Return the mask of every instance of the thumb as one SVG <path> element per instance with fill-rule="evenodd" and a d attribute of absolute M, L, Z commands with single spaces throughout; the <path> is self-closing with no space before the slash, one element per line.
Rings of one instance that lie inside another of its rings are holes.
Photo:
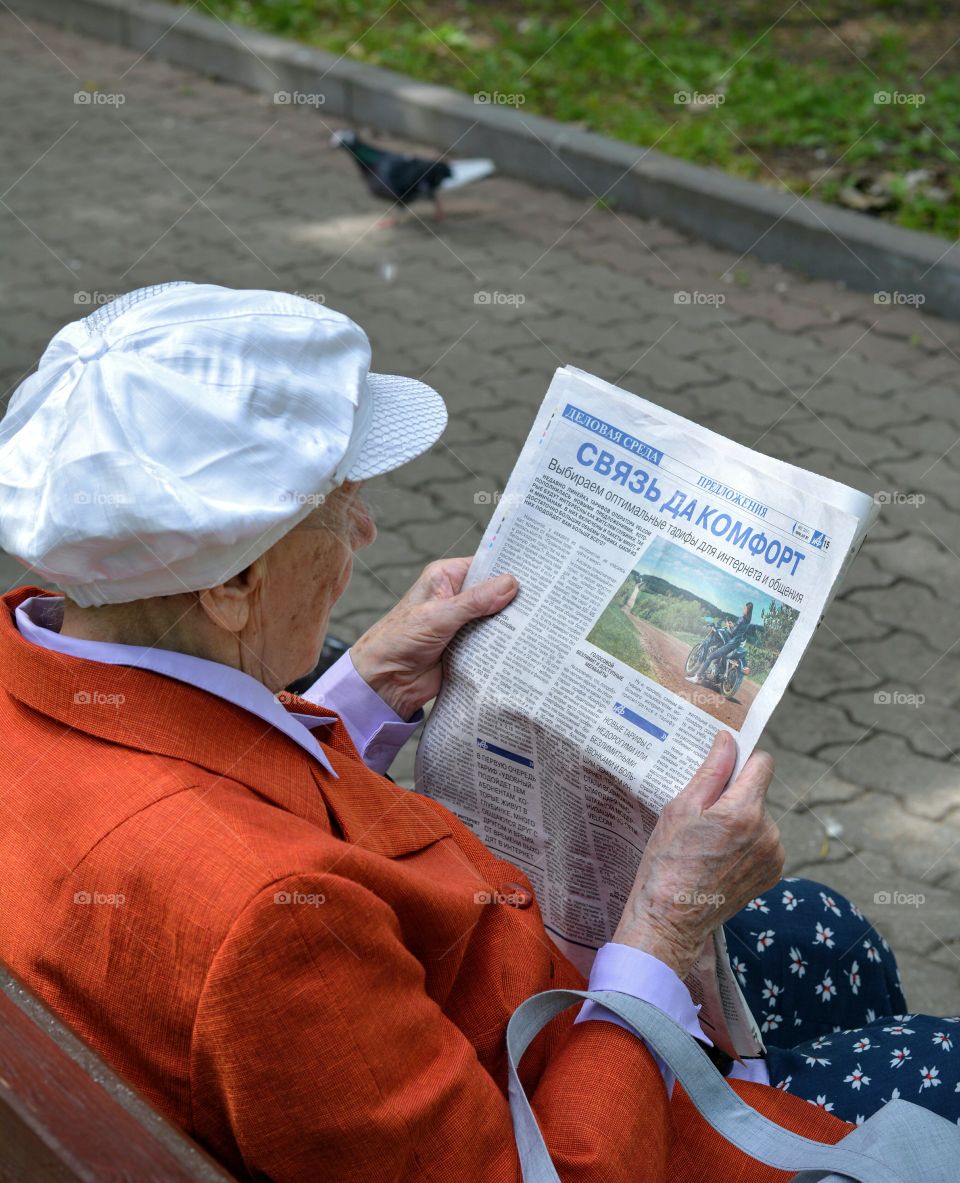
<path fill-rule="evenodd" d="M 725 795 L 731 806 L 744 807 L 756 802 L 763 806 L 774 771 L 773 757 L 765 751 L 756 751 L 750 757 Z"/>
<path fill-rule="evenodd" d="M 513 600 L 519 588 L 516 578 L 509 574 L 502 574 L 481 582 L 450 598 L 432 601 L 428 607 L 432 617 L 432 627 L 438 633 L 451 637 L 462 627 L 470 621 L 494 614 L 502 609 Z"/>
<path fill-rule="evenodd" d="M 676 799 L 678 803 L 682 802 L 684 806 L 700 814 L 710 808 L 722 794 L 736 762 L 736 744 L 728 732 L 721 730 L 716 733 L 710 750 L 700 767 Z"/>

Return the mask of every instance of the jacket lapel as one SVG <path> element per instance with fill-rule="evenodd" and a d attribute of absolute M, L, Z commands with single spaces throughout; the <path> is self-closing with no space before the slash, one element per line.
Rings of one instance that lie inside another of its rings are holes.
<path fill-rule="evenodd" d="M 0 615 L 0 685 L 20 703 L 74 730 L 139 751 L 154 753 L 199 766 L 216 775 L 245 785 L 258 795 L 329 832 L 336 826 L 344 840 L 392 858 L 410 853 L 451 832 L 436 806 L 365 768 L 341 722 L 315 732 L 337 774 L 336 779 L 287 736 L 257 716 L 206 691 L 148 670 L 106 664 L 62 654 L 33 644 L 18 633 L 13 613 L 18 605 L 31 596 L 49 594 L 42 589 L 27 586 L 5 594 Z M 293 695 L 280 696 L 285 707 L 298 713 L 336 718 L 335 714 Z"/>

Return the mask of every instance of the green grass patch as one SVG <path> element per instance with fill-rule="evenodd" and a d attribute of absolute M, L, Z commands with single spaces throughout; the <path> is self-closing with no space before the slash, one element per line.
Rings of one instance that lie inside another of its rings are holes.
<path fill-rule="evenodd" d="M 587 641 L 627 664 L 643 675 L 653 678 L 652 668 L 637 631 L 629 622 L 618 604 L 614 602 L 605 609 L 587 637 Z"/>
<path fill-rule="evenodd" d="M 750 0 L 727 6 L 701 0 L 678 3 L 563 0 L 423 0 L 415 5 L 395 0 L 200 0 L 199 10 L 316 45 L 351 59 L 382 66 L 538 113 L 785 190 L 843 204 L 903 225 L 956 238 L 960 207 L 956 115 L 960 107 L 960 15 L 952 5 L 911 0 L 847 0 L 786 6 L 772 0 Z"/>

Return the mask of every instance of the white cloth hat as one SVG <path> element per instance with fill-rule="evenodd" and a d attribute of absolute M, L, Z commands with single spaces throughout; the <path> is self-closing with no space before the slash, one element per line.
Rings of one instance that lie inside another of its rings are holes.
<path fill-rule="evenodd" d="M 430 448 L 446 426 L 445 406 L 437 391 L 411 378 L 369 373 L 370 346 L 364 331 L 346 316 L 294 294 L 174 282 L 133 291 L 58 331 L 32 374 L 16 389 L 0 427 L 0 546 L 84 607 L 214 587 L 240 572 L 307 515 L 343 480 L 362 480 L 391 470 Z"/>

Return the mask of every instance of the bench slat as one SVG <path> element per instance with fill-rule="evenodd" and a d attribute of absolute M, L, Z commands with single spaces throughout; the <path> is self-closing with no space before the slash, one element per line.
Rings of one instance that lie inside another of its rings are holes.
<path fill-rule="evenodd" d="M 39 1002 L 10 972 L 0 966 L 0 1183 L 236 1183 L 199 1148 L 165 1119 Z"/>

